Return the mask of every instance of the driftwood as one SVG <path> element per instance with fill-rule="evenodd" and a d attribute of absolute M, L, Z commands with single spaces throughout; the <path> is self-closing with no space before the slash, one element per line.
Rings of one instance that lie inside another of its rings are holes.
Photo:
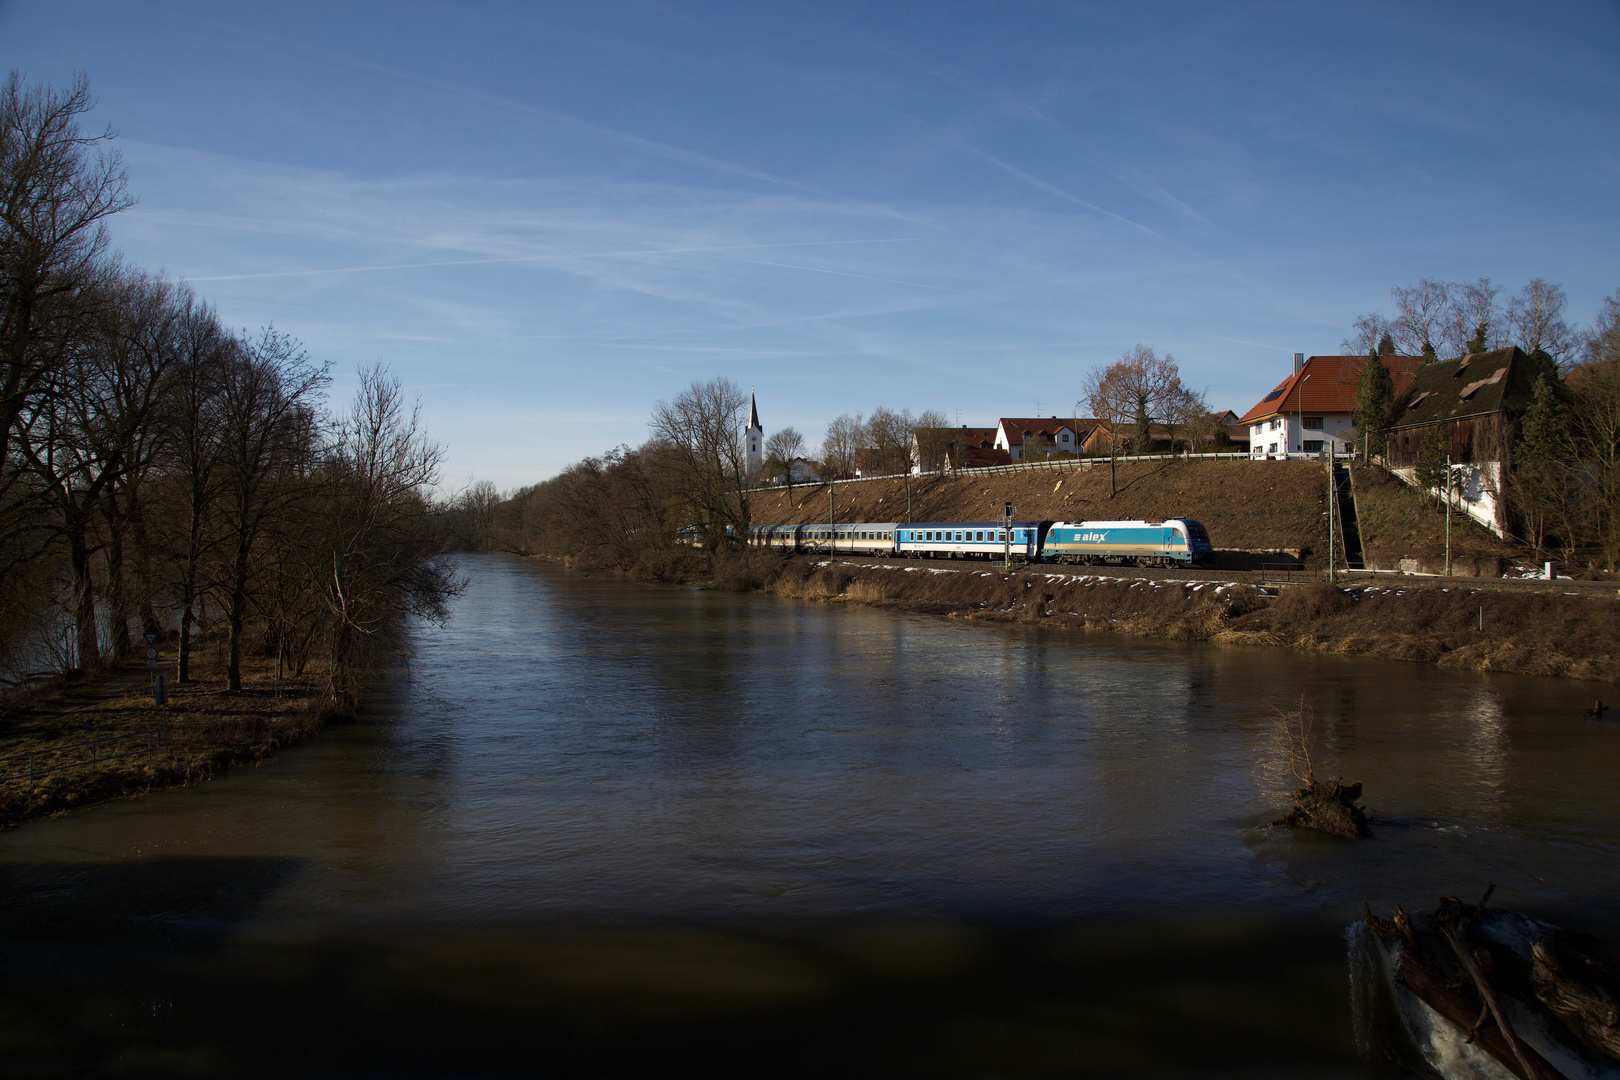
<path fill-rule="evenodd" d="M 1418 932 L 1407 913 L 1397 907 L 1393 920 L 1383 920 L 1367 911 L 1366 920 L 1385 945 L 1400 947 L 1394 977 L 1405 984 L 1429 1007 L 1460 1030 L 1469 1034 L 1469 1039 L 1494 1058 L 1521 1080 L 1561 1080 L 1562 1074 L 1531 1048 L 1522 1046 L 1505 1023 L 1483 1024 L 1484 1019 L 1495 1019 L 1475 994 L 1468 993 L 1469 981 L 1451 978 L 1426 942 L 1420 941 Z"/>
<path fill-rule="evenodd" d="M 1596 1052 L 1620 1061 L 1620 1007 L 1614 998 L 1600 993 L 1563 973 L 1557 952 L 1552 944 L 1544 940 L 1534 943 L 1531 976 L 1536 999 L 1560 1019 L 1581 1042 Z"/>
<path fill-rule="evenodd" d="M 1492 888 L 1474 905 L 1446 896 L 1432 916 L 1412 917 L 1398 906 L 1389 920 L 1377 917 L 1364 905 L 1365 922 L 1396 955 L 1394 977 L 1521 1080 L 1558 1080 L 1562 1075 L 1513 1030 L 1504 1002 L 1511 998 L 1546 1021 L 1547 1033 L 1578 1058 L 1584 1050 L 1620 1061 L 1620 952 L 1593 938 L 1554 927 L 1525 916 L 1486 910 Z"/>
<path fill-rule="evenodd" d="M 1516 1074 L 1531 1079 L 1540 1074 L 1541 1061 L 1532 1062 L 1530 1050 L 1521 1043 L 1506 1016 L 1487 974 L 1495 969 L 1494 958 L 1488 949 L 1477 947 L 1469 940 L 1468 930 L 1472 915 L 1482 914 L 1495 885 L 1490 884 L 1478 904 L 1470 911 L 1456 898 L 1444 898 L 1435 916 L 1435 920 L 1462 967 L 1469 977 L 1484 1006 L 1469 1032 L 1469 1039 L 1475 1039 L 1481 1031 L 1488 1014 L 1522 1070 Z"/>
<path fill-rule="evenodd" d="M 1362 794 L 1362 783 L 1342 785 L 1338 779 L 1326 780 L 1311 779 L 1307 785 L 1297 789 L 1294 795 L 1295 804 L 1284 817 L 1273 822 L 1274 826 L 1310 828 L 1346 839 L 1363 839 L 1371 835 L 1365 816 L 1365 809 L 1357 803 Z"/>

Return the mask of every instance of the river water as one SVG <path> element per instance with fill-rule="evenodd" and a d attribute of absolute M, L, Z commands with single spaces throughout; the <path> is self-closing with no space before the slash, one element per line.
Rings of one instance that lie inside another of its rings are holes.
<path fill-rule="evenodd" d="M 1261 649 L 1137 640 L 612 581 L 494 554 L 463 559 L 468 585 L 448 626 L 420 628 L 414 658 L 357 723 L 332 728 L 269 767 L 20 829 L 0 838 L 0 1056 L 18 1070 L 163 1075 L 665 1075 L 1392 1075 L 1406 1067 L 1357 1036 L 1344 934 L 1366 899 L 1381 910 L 1498 885 L 1497 899 L 1610 935 L 1620 923 L 1620 725 L 1583 719 L 1599 686 Z M 1274 711 L 1304 700 L 1314 709 L 1318 772 L 1364 781 L 1376 838 L 1355 845 L 1263 826 L 1283 808 Z"/>

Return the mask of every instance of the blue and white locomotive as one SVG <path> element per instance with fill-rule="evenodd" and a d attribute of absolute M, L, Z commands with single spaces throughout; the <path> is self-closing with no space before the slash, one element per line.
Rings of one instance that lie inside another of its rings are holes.
<path fill-rule="evenodd" d="M 1189 519 L 1178 518 L 1162 520 L 1136 520 L 1053 522 L 1047 534 L 1042 555 L 1053 561 L 1088 564 L 1115 562 L 1130 565 L 1163 566 L 1188 566 L 1208 563 L 1213 558 L 1213 548 L 1203 524 Z"/>

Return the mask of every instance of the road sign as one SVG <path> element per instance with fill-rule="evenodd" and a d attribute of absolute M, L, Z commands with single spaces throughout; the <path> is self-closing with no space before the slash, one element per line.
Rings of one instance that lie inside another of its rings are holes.
<path fill-rule="evenodd" d="M 146 642 L 150 645 L 155 644 L 155 643 L 159 636 L 158 630 L 147 630 L 144 635 Z"/>
<path fill-rule="evenodd" d="M 153 690 L 155 703 L 158 705 L 166 705 L 168 697 L 167 686 L 167 674 L 160 672 L 155 677 Z"/>
<path fill-rule="evenodd" d="M 156 647 L 150 646 L 145 649 L 145 656 L 148 668 L 156 668 L 159 654 Z"/>

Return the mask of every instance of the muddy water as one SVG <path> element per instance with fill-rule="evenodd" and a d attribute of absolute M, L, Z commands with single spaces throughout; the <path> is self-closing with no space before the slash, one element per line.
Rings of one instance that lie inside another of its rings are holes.
<path fill-rule="evenodd" d="M 467 557 L 468 588 L 447 628 L 422 628 L 410 667 L 359 723 L 331 729 L 273 766 L 0 836 L 0 1058 L 24 1069 L 149 1074 L 568 1075 L 862 1075 L 1389 1074 L 1399 1063 L 1358 1053 L 1343 932 L 1363 903 L 1419 905 L 1498 882 L 1497 898 L 1599 931 L 1620 927 L 1620 725 L 1583 719 L 1598 686 L 1260 650 L 1118 639 L 590 579 L 503 556 Z M 1304 698 L 1315 710 L 1318 770 L 1365 781 L 1377 838 L 1355 846 L 1261 827 L 1281 807 L 1272 709 Z"/>

